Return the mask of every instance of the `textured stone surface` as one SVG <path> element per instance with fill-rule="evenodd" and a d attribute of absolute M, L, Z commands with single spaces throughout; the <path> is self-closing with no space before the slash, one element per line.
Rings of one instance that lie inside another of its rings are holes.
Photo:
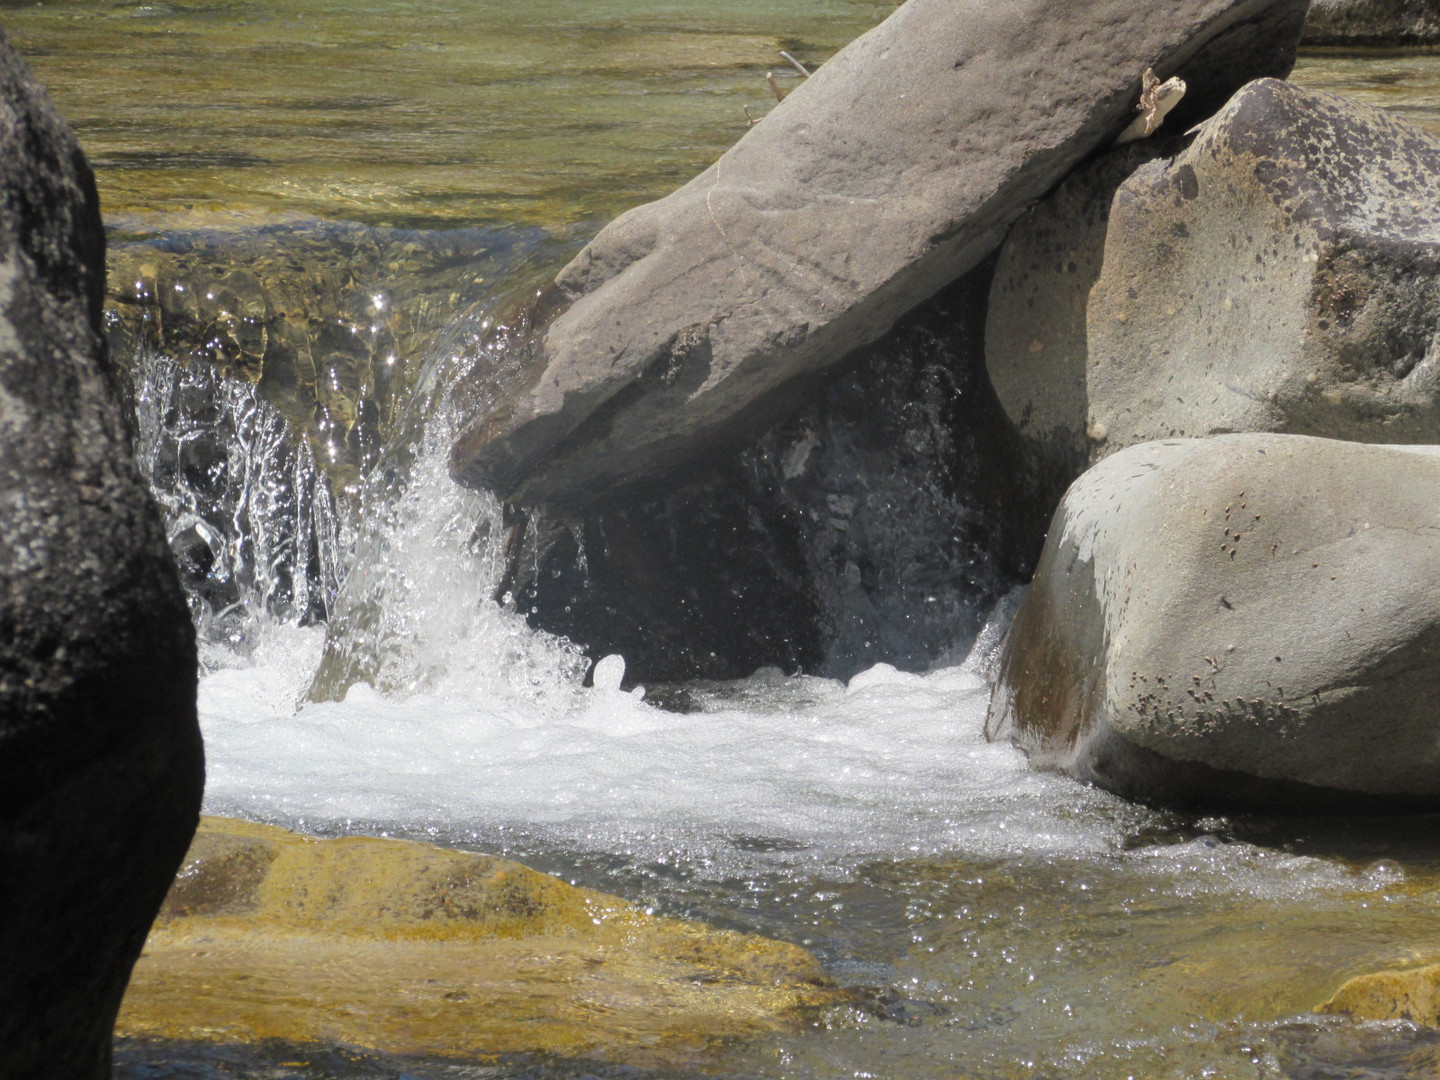
<path fill-rule="evenodd" d="M 0 860 L 0 1074 L 10 1080 L 94 1080 L 109 1074 L 110 1031 L 127 977 L 196 823 L 203 770 L 195 708 L 194 635 L 157 515 L 129 456 L 129 442 L 100 339 L 105 247 L 93 180 L 75 139 L 23 63 L 0 36 L 0 501 Z"/>
<path fill-rule="evenodd" d="M 1433 0 L 1312 0 L 1302 37 L 1307 45 L 1425 45 L 1440 42 L 1440 4 Z"/>
<path fill-rule="evenodd" d="M 1142 166 L 1119 187 L 1111 207 L 1103 269 L 1091 292 L 1088 309 L 1086 391 L 1093 457 L 1148 439 L 1239 431 L 1280 431 L 1372 442 L 1440 443 L 1440 201 L 1440 142 L 1383 111 L 1338 97 L 1262 79 L 1244 88 L 1178 157 Z"/>
<path fill-rule="evenodd" d="M 1048 196 L 1027 210 L 1013 226 L 998 254 L 985 323 L 985 364 L 998 400 L 1054 492 L 1052 507 L 1061 492 L 1086 466 L 1092 444 L 1085 433 L 1089 423 L 1087 317 L 1090 291 L 1102 269 L 1112 199 L 1118 186 L 1146 161 L 1179 151 L 1181 140 L 1159 136 L 1116 149 L 1075 170 Z"/>
<path fill-rule="evenodd" d="M 1057 511 L 1036 576 L 1007 638 L 987 729 L 991 737 L 1014 737 L 1037 765 L 1063 769 L 1125 795 L 1175 803 L 1358 806 L 1365 798 L 1432 803 L 1440 799 L 1440 747 L 1435 738 L 1435 703 L 1440 690 L 1440 453 L 1432 448 L 1381 447 L 1284 435 L 1252 434 L 1149 443 L 1114 454 L 1076 480 Z"/>
<path fill-rule="evenodd" d="M 401 841 L 360 838 L 315 840 L 272 827 L 207 817 L 165 903 L 127 995 L 117 1031 L 125 1035 L 225 1042 L 336 1042 L 394 1053 L 469 1057 L 481 1054 L 544 1053 L 645 1065 L 680 1064 L 709 1040 L 781 1030 L 797 1025 L 806 1010 L 843 999 L 812 957 L 797 946 L 646 914 L 632 904 L 493 857 Z"/>
<path fill-rule="evenodd" d="M 1122 0 L 1057 5 L 1034 0 L 987 3 L 911 0 L 827 63 L 709 169 L 674 194 L 618 217 L 558 276 L 559 291 L 572 304 L 547 328 L 539 361 L 526 381 L 498 406 L 473 418 L 454 446 L 455 476 L 521 502 L 579 503 L 678 466 L 794 407 L 783 391 L 798 376 L 834 362 L 885 332 L 899 316 L 969 269 L 997 246 L 1017 214 L 1129 121 L 1145 67 L 1185 78 L 1191 90 L 1168 122 L 1181 128 L 1216 108 L 1248 77 L 1288 72 L 1306 5 L 1290 0 L 1189 0 L 1140 8 Z"/>

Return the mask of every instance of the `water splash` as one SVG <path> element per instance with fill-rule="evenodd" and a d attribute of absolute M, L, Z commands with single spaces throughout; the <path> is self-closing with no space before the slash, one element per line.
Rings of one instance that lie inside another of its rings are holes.
<path fill-rule="evenodd" d="M 131 364 L 136 421 L 136 459 L 164 513 L 169 544 L 175 553 L 208 664 L 217 662 L 216 648 L 245 653 L 271 622 L 305 624 L 327 618 L 344 573 L 344 531 L 334 498 L 305 441 L 296 438 L 279 412 L 260 398 L 256 385 L 224 374 L 206 363 L 188 364 L 158 353 L 141 351 Z"/>
<path fill-rule="evenodd" d="M 450 692 L 471 700 L 475 696 L 520 694 L 534 701 L 565 695 L 584 676 L 588 663 L 577 645 L 526 627 L 523 615 L 497 598 L 511 555 L 501 504 L 490 494 L 463 490 L 451 481 L 446 468 L 452 429 L 443 411 L 432 418 L 413 448 L 415 455 L 408 477 L 383 499 L 374 499 L 354 548 L 353 564 L 333 608 L 325 654 L 308 696 L 317 701 L 342 699 L 360 682 L 397 697 Z"/>

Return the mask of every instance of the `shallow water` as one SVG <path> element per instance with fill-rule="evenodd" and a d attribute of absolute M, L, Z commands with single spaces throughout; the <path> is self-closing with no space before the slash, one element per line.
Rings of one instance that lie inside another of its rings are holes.
<path fill-rule="evenodd" d="M 526 222 L 553 226 L 612 215 L 690 178 L 745 131 L 747 105 L 757 118 L 775 102 L 762 77 L 769 69 L 790 80 L 780 48 L 815 64 L 894 10 L 892 0 L 719 0 L 701 5 L 662 0 L 551 0 L 521 4 L 502 0 L 392 1 L 362 6 L 331 0 L 158 0 L 154 3 L 52 0 L 6 9 L 2 25 L 52 91 L 101 175 L 102 202 L 112 227 L 140 231 L 174 228 L 176 216 L 207 224 L 310 215 L 405 227 Z"/>
<path fill-rule="evenodd" d="M 636 693 L 581 685 L 587 664 L 569 643 L 537 634 L 490 600 L 499 576 L 494 500 L 457 491 L 443 479 L 444 417 L 417 433 L 409 479 L 383 491 L 368 522 L 333 529 L 325 605 L 349 667 L 369 680 L 313 692 L 327 631 L 286 621 L 265 596 L 209 627 L 201 707 L 211 766 L 206 808 L 329 833 L 356 831 L 411 836 L 496 851 L 669 912 L 796 941 L 815 951 L 858 1001 L 791 1035 L 717 1048 L 682 1073 L 788 1077 L 937 1076 L 1401 1077 L 1440 1071 L 1436 1037 L 1398 1025 L 1360 1025 L 1308 1015 L 1348 974 L 1439 959 L 1440 852 L 1432 821 L 1334 823 L 1186 818 L 1133 806 L 1064 778 L 1032 772 L 1014 749 L 983 742 L 986 662 L 1004 612 L 967 662 L 920 676 L 877 667 L 843 683 L 765 671 L 740 684 L 686 686 L 691 713 L 660 711 Z M 557 236 L 559 259 L 602 219 L 680 183 L 720 153 L 771 100 L 762 80 L 780 48 L 817 61 L 892 10 L 889 0 L 675 2 L 381 3 L 360 10 L 328 0 L 109 3 L 74 1 L 5 8 L 4 26 L 50 86 L 95 161 L 113 238 L 170 238 L 197 227 L 255 238 L 254 225 L 321 219 L 421 228 L 536 226 Z M 119 1048 L 120 1077 L 546 1077 L 637 1075 L 619 1063 L 404 1061 L 357 1049 L 127 1044 Z M 1440 57 L 1325 53 L 1303 58 L 1296 81 L 1373 100 L 1439 130 Z M 500 255 L 479 304 L 527 279 L 535 265 Z"/>

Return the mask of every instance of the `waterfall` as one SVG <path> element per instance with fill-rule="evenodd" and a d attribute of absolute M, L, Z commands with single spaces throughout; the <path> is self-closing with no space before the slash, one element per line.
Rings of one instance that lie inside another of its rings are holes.
<path fill-rule="evenodd" d="M 344 573 L 346 534 L 332 494 L 305 439 L 297 439 L 277 410 L 261 399 L 256 385 L 227 375 L 211 364 L 184 362 L 144 349 L 132 361 L 137 463 L 164 512 L 169 543 L 175 554 L 207 660 L 213 660 L 216 647 L 242 652 L 252 646 L 262 626 L 270 622 L 308 624 L 325 620 L 334 605 Z"/>

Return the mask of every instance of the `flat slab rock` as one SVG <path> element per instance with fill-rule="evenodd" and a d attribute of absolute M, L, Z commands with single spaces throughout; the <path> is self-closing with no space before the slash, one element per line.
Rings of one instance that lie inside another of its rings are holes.
<path fill-rule="evenodd" d="M 807 952 L 790 944 L 647 914 L 625 900 L 578 887 L 504 859 L 403 841 L 355 837 L 319 841 L 278 828 L 206 817 L 152 931 L 125 998 L 117 1029 L 121 1035 L 216 1042 L 336 1042 L 396 1054 L 468 1058 L 489 1054 L 547 1053 L 651 1068 L 683 1064 L 711 1040 L 785 1030 L 798 1026 L 806 1012 L 845 999 Z"/>
<path fill-rule="evenodd" d="M 1039 766 L 1062 769 L 1128 797 L 1169 804 L 1259 806 L 1286 809 L 1432 805 L 1440 801 L 1440 742 L 1435 739 L 1435 705 L 1440 689 L 1440 448 L 1382 447 L 1296 436 L 1251 434 L 1147 443 L 1120 451 L 1075 481 L 1056 512 L 1036 576 L 1008 635 L 986 729 L 991 738 L 1013 738 Z"/>
<path fill-rule="evenodd" d="M 971 268 L 999 244 L 1015 216 L 1130 121 L 1145 67 L 1186 79 L 1190 93 L 1168 121 L 1179 129 L 1219 107 L 1238 86 L 1259 75 L 1285 75 L 1291 66 L 1306 5 L 1302 0 L 1185 0 L 1138 6 L 1129 0 L 1095 0 L 1059 5 L 1041 0 L 911 0 L 828 62 L 710 168 L 670 196 L 621 215 L 563 270 L 556 281 L 569 306 L 544 332 L 541 361 L 502 403 L 464 425 L 451 458 L 456 479 L 520 502 L 587 503 L 615 487 L 660 475 L 790 408 L 796 377 L 823 368 L 884 333 L 898 317 Z"/>

